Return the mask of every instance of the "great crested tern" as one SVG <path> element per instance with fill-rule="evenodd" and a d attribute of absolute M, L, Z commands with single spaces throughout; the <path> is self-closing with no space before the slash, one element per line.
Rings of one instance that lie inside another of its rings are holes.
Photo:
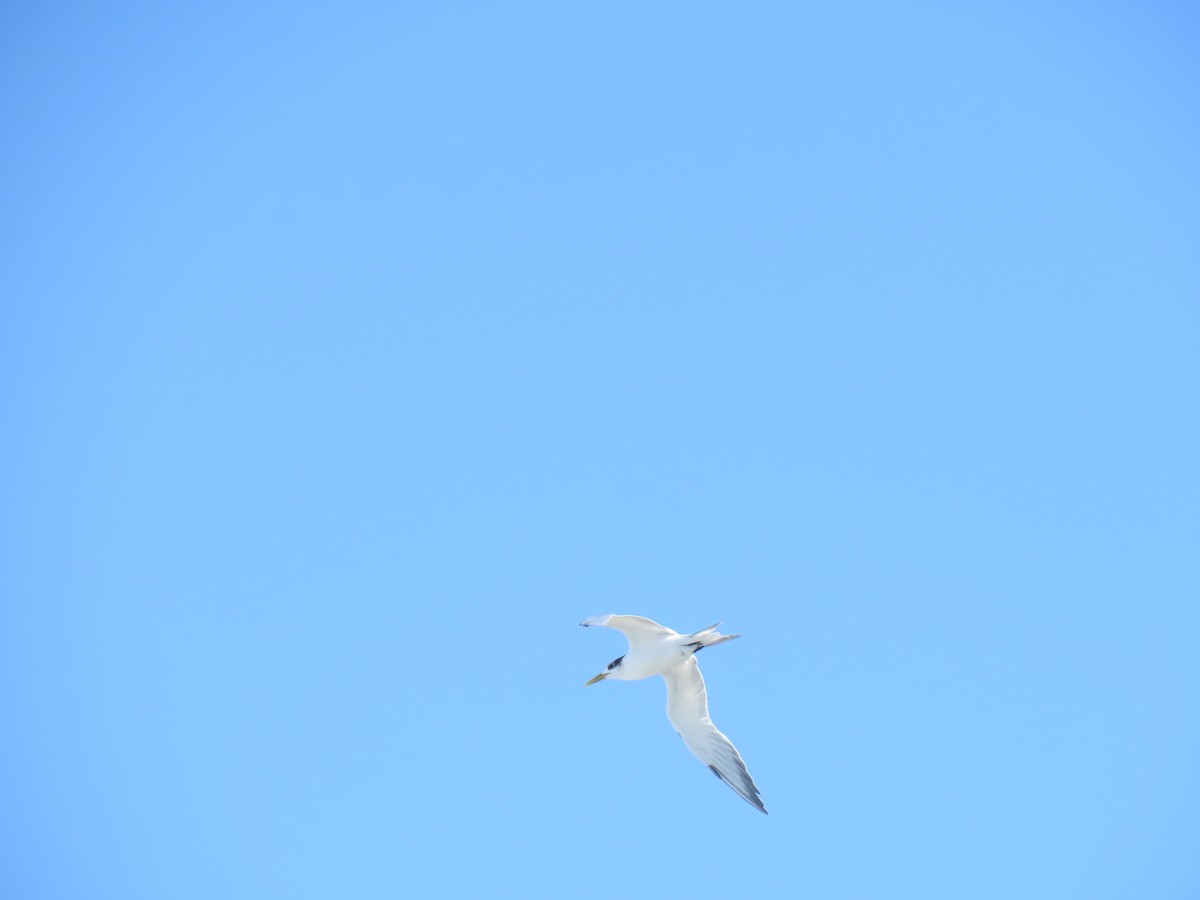
<path fill-rule="evenodd" d="M 585 686 L 610 678 L 617 680 L 638 680 L 661 674 L 667 686 L 667 714 L 671 724 L 693 754 L 740 796 L 763 813 L 767 812 L 759 796 L 759 792 L 736 748 L 714 725 L 709 718 L 704 681 L 694 655 L 702 649 L 734 639 L 741 635 L 721 635 L 715 630 L 720 623 L 692 634 L 681 634 L 641 616 L 607 615 L 588 618 L 579 624 L 584 627 L 601 626 L 620 630 L 628 639 L 629 651 L 608 665 L 606 670 L 588 681 Z"/>

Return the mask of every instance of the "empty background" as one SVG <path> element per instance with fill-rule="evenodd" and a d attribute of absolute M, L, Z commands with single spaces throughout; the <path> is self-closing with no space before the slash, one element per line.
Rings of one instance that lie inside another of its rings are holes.
<path fill-rule="evenodd" d="M 8 2 L 0 16 L 0 889 L 9 898 L 643 897 L 1006 898 L 1193 898 L 1200 894 L 1200 618 L 1197 335 L 1200 231 L 1197 16 L 1187 3 L 924 4 L 614 3 L 84 4 Z M 665 720 L 662 681 L 581 685 L 625 649 L 620 634 L 575 627 L 582 617 L 634 612 L 686 631 L 718 622 L 745 637 L 702 656 L 714 720 L 739 746 L 771 812 L 758 815 L 690 756 Z"/>

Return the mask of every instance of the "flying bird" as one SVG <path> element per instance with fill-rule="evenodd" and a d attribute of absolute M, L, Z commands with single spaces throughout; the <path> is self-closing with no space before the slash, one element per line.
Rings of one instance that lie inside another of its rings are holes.
<path fill-rule="evenodd" d="M 667 686 L 667 713 L 669 721 L 693 754 L 746 801 L 765 814 L 766 810 L 759 796 L 759 792 L 736 748 L 714 725 L 709 718 L 704 680 L 694 656 L 701 650 L 741 636 L 719 634 L 716 629 L 720 623 L 692 634 L 680 634 L 643 617 L 627 615 L 608 615 L 588 618 L 580 623 L 583 627 L 600 626 L 618 629 L 628 638 L 629 651 L 608 665 L 606 670 L 588 681 L 586 687 L 608 678 L 618 680 L 638 680 L 661 674 Z"/>

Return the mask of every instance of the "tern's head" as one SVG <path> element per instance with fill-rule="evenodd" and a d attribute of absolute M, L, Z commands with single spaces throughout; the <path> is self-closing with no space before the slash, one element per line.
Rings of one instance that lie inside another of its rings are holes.
<path fill-rule="evenodd" d="M 618 678 L 623 662 L 624 656 L 617 658 L 608 665 L 606 671 L 599 674 L 587 682 L 584 686 L 589 686 L 603 680 L 608 677 L 616 675 Z"/>

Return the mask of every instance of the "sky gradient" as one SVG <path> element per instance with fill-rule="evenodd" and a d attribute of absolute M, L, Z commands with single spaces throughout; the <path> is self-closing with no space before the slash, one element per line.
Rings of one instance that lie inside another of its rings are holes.
<path fill-rule="evenodd" d="M 0 15 L 0 729 L 0 895 L 28 900 L 455 897 L 742 897 L 1182 900 L 1200 895 L 1200 426 L 1200 121 L 1200 18 L 1187 4 L 806 4 L 162 4 L 7 3 Z M 689 755 L 666 721 L 662 680 L 582 686 L 625 648 L 622 636 L 576 623 L 605 612 L 643 615 L 685 632 L 718 622 L 741 637 L 702 656 L 713 720 L 739 747 L 771 815 L 757 814 Z"/>

